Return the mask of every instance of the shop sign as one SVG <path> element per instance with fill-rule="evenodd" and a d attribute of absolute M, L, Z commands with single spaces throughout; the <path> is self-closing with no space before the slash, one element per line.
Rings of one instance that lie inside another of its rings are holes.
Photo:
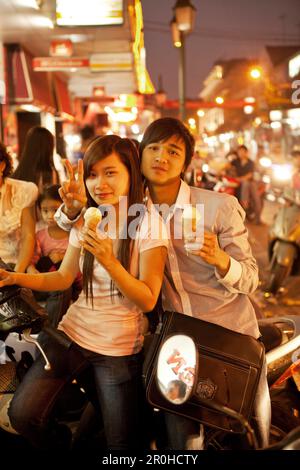
<path fill-rule="evenodd" d="M 131 71 L 133 67 L 132 53 L 128 52 L 122 53 L 100 53 L 94 54 L 90 56 L 90 70 L 93 72 L 99 72 L 122 71 Z"/>
<path fill-rule="evenodd" d="M 80 68 L 85 68 L 89 67 L 89 58 L 79 58 L 81 57 L 75 58 L 76 57 L 68 58 L 46 57 L 37 57 L 33 59 L 33 71 L 51 71 L 68 70 Z"/>
<path fill-rule="evenodd" d="M 72 56 L 73 52 L 73 46 L 71 41 L 69 40 L 52 40 L 50 46 L 50 56 L 57 57 L 68 57 Z"/>
<path fill-rule="evenodd" d="M 123 16 L 123 0 L 71 0 L 56 0 L 56 22 L 58 26 L 87 26 L 110 25 L 118 25 L 123 24 L 124 19 Z"/>

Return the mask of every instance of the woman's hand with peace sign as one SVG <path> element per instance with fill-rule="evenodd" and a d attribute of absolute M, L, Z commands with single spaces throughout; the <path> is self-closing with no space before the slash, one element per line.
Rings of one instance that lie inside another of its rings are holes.
<path fill-rule="evenodd" d="M 78 160 L 77 178 L 75 177 L 74 170 L 70 162 L 67 160 L 65 164 L 68 175 L 68 179 L 64 182 L 59 190 L 60 197 L 63 200 L 64 206 L 63 212 L 67 215 L 69 219 L 73 219 L 77 217 L 77 216 L 86 205 L 87 200 L 85 187 L 83 177 L 83 160 Z"/>

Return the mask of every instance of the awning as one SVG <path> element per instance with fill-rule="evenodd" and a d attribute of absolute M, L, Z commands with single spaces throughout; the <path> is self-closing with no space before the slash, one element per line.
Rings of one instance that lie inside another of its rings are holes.
<path fill-rule="evenodd" d="M 56 102 L 58 112 L 62 114 L 68 116 L 65 116 L 73 119 L 73 114 L 74 114 L 71 107 L 71 102 L 69 94 L 68 87 L 67 83 L 65 82 L 57 76 L 54 76 L 54 86 Z"/>
<path fill-rule="evenodd" d="M 20 46 L 15 44 L 6 45 L 6 68 L 7 72 L 6 76 L 7 82 L 7 100 L 8 104 L 32 104 L 41 107 L 50 112 L 55 112 L 55 103 L 51 92 L 50 77 L 48 73 L 40 72 L 34 72 L 32 68 L 32 60 L 33 56 L 27 51 Z"/>

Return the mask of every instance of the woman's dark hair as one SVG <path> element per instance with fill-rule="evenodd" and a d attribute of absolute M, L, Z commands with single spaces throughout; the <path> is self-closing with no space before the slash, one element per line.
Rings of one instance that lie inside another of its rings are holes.
<path fill-rule="evenodd" d="M 41 194 L 39 195 L 37 203 L 40 208 L 42 202 L 45 200 L 49 199 L 58 201 L 58 202 L 62 203 L 62 201 L 58 191 L 59 191 L 60 185 L 56 184 L 54 185 L 46 186 L 43 190 Z"/>
<path fill-rule="evenodd" d="M 137 139 L 133 138 L 129 139 L 134 143 L 137 149 L 138 151 L 139 149 L 140 143 Z"/>
<path fill-rule="evenodd" d="M 86 151 L 83 159 L 84 169 L 84 182 L 86 186 L 86 181 L 89 176 L 94 165 L 98 162 L 104 159 L 113 153 L 116 153 L 129 172 L 130 183 L 128 197 L 128 208 L 134 204 L 142 204 L 143 200 L 143 190 L 142 179 L 138 154 L 137 149 L 130 139 L 120 137 L 116 135 L 108 135 L 106 136 L 98 137 L 91 142 Z M 90 297 L 93 301 L 93 292 L 92 288 L 93 270 L 94 256 L 85 250 L 83 266 L 83 289 L 87 298 Z M 120 240 L 118 253 L 117 257 L 125 269 L 129 269 L 132 245 L 130 237 L 128 233 Z M 97 207 L 96 203 L 91 197 L 86 187 L 87 201 L 87 207 Z M 127 222 L 126 227 L 129 227 L 131 221 L 134 220 L 135 216 L 127 216 Z"/>
<path fill-rule="evenodd" d="M 53 160 L 54 142 L 54 138 L 52 134 L 47 128 L 36 126 L 29 130 L 26 136 L 23 150 L 19 165 L 13 175 L 14 178 L 35 183 L 37 186 L 51 184 L 53 180 L 53 175 L 55 171 L 57 179 L 58 179 Z"/>
<path fill-rule="evenodd" d="M 3 179 L 7 178 L 6 177 L 11 175 L 13 168 L 13 162 L 11 157 L 7 151 L 5 146 L 0 142 L 0 162 L 3 161 L 5 162 L 5 167 L 3 173 Z"/>
<path fill-rule="evenodd" d="M 173 136 L 177 137 L 183 141 L 185 145 L 185 170 L 191 162 L 194 152 L 195 141 L 194 138 L 188 129 L 180 120 L 169 117 L 165 118 L 161 118 L 154 121 L 148 126 L 145 132 L 142 140 L 139 147 L 140 156 L 142 159 L 142 154 L 145 147 L 150 144 L 154 142 L 163 142 Z"/>

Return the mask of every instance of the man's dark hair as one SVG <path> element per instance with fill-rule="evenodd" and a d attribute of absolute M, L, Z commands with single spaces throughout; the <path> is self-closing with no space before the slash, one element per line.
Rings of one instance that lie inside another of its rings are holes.
<path fill-rule="evenodd" d="M 239 145 L 237 149 L 237 151 L 242 149 L 246 151 L 248 151 L 248 149 L 246 145 Z"/>
<path fill-rule="evenodd" d="M 139 149 L 140 143 L 137 139 L 133 138 L 129 139 L 134 143 L 137 149 L 138 151 Z"/>

